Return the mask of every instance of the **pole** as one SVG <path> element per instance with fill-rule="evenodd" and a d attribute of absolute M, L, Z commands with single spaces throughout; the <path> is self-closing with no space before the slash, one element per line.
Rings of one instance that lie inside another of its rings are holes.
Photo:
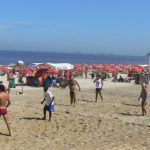
<path fill-rule="evenodd" d="M 148 85 L 149 83 L 150 71 L 150 54 L 148 57 Z"/>
<path fill-rule="evenodd" d="M 23 93 L 23 81 L 22 83 L 22 95 Z"/>
<path fill-rule="evenodd" d="M 148 75 L 147 80 L 148 78 L 148 84 L 150 84 L 149 82 L 150 78 L 150 52 L 145 55 L 148 57 L 148 62 L 149 60 L 148 65 Z"/>

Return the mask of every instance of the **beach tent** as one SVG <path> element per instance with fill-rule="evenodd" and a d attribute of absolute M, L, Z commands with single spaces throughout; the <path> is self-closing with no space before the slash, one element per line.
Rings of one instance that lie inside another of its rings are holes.
<path fill-rule="evenodd" d="M 11 63 L 6 66 L 8 67 L 15 67 L 17 65 L 15 63 Z"/>
<path fill-rule="evenodd" d="M 40 65 L 43 65 L 43 63 L 32 63 L 28 65 L 27 68 L 35 68 Z"/>
<path fill-rule="evenodd" d="M 73 65 L 68 63 L 47 63 L 45 64 L 57 70 L 72 70 L 73 69 Z"/>
<path fill-rule="evenodd" d="M 22 60 L 18 60 L 20 61 L 17 61 L 17 65 L 22 66 L 24 65 L 24 62 Z"/>

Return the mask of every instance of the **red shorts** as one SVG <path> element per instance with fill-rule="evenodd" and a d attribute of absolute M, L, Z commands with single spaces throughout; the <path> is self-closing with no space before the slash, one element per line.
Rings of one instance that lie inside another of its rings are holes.
<path fill-rule="evenodd" d="M 0 116 L 3 115 L 7 114 L 7 109 L 5 108 L 0 108 Z"/>

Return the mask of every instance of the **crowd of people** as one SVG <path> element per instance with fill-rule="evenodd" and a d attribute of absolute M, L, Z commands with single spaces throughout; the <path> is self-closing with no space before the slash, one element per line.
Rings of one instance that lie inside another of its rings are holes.
<path fill-rule="evenodd" d="M 53 93 L 49 90 L 49 86 L 50 88 L 52 84 L 54 85 L 56 84 L 57 86 L 57 81 L 53 82 L 49 82 L 52 81 L 49 79 L 52 79 L 48 76 L 45 81 L 43 85 L 44 94 L 44 98 L 42 102 L 41 100 L 41 104 L 45 103 L 43 110 L 43 117 L 42 119 L 46 120 L 46 113 L 48 110 L 49 114 L 49 121 L 50 121 L 52 117 L 52 113 L 54 112 L 55 108 L 54 100 L 55 100 Z M 0 83 L 0 116 L 3 116 L 5 122 L 7 126 L 9 133 L 10 137 L 11 136 L 11 132 L 10 123 L 8 118 L 7 109 L 10 104 L 11 104 L 9 96 L 10 92 L 10 82 L 7 90 L 3 84 L 4 83 Z M 67 87 L 68 85 L 70 92 L 70 105 L 71 105 L 75 106 L 77 99 L 77 86 L 79 91 L 81 91 L 81 89 L 79 83 L 74 78 L 74 76 L 70 75 L 70 78 L 67 80 L 65 80 L 65 87 Z M 95 75 L 91 75 L 91 79 L 93 79 L 95 84 L 95 102 L 97 102 L 98 98 L 99 95 L 102 101 L 103 101 L 102 88 L 103 90 L 103 79 L 101 75 L 97 75 L 96 74 L 96 78 L 94 78 Z M 147 88 L 147 84 L 143 83 L 142 84 L 142 88 L 141 93 L 138 99 L 138 100 L 142 99 L 141 104 L 142 111 L 142 115 L 146 115 L 147 93 L 148 92 Z M 119 79 L 121 83 L 123 79 L 122 80 L 121 75 Z M 60 85 L 61 83 L 64 80 L 59 80 Z M 12 77 L 9 77 L 8 80 L 9 82 L 9 79 Z"/>

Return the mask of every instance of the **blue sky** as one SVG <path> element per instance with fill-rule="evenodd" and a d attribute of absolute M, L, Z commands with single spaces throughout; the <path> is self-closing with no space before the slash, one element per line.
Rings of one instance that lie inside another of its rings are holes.
<path fill-rule="evenodd" d="M 126 55 L 144 55 L 150 51 L 150 21 L 149 17 L 150 13 L 150 0 L 4 0 L 0 0 L 0 50 L 9 50 L 46 51 L 69 52 L 98 53 L 109 53 Z"/>

